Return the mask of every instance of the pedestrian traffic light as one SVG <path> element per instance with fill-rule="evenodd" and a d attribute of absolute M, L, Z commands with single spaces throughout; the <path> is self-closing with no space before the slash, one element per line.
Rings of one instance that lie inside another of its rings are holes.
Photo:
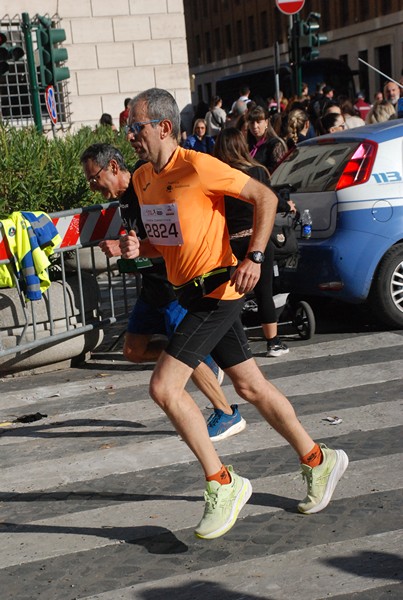
<path fill-rule="evenodd" d="M 7 34 L 3 32 L 0 32 L 0 77 L 8 72 L 10 68 L 9 61 L 13 61 L 14 62 L 20 60 L 24 55 L 24 51 L 22 47 L 14 44 L 7 44 Z"/>
<path fill-rule="evenodd" d="M 301 53 L 301 59 L 306 61 L 313 60 L 319 56 L 319 47 L 328 41 L 327 35 L 319 33 L 320 24 L 319 22 L 321 15 L 318 13 L 311 12 L 308 17 L 307 21 L 301 21 L 300 26 L 300 34 L 299 45 Z"/>
<path fill-rule="evenodd" d="M 40 82 L 43 87 L 50 85 L 55 85 L 59 82 L 69 78 L 70 74 L 68 67 L 60 66 L 60 63 L 65 62 L 68 58 L 68 54 L 66 49 L 57 46 L 66 39 L 65 29 L 53 28 L 51 19 L 41 16 L 38 17 L 37 39 L 39 58 Z"/>

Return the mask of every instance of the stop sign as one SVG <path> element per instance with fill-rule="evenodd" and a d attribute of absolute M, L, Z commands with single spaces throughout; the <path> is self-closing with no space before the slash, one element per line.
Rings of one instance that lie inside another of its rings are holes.
<path fill-rule="evenodd" d="M 276 4 L 280 11 L 288 15 L 292 15 L 298 13 L 303 7 L 305 3 L 305 0 L 276 0 Z"/>

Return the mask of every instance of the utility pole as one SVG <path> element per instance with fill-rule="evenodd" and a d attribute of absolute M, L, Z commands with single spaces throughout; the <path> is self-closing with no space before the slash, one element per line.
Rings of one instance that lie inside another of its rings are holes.
<path fill-rule="evenodd" d="M 299 13 L 292 15 L 292 31 L 291 35 L 292 43 L 293 81 L 295 94 L 299 97 L 302 91 L 301 55 L 300 46 L 300 18 Z"/>

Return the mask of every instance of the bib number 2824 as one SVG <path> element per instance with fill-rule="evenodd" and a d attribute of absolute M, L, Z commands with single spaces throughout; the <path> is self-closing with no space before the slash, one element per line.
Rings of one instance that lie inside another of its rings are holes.
<path fill-rule="evenodd" d="M 176 246 L 183 244 L 183 238 L 178 215 L 178 209 L 176 204 L 171 204 L 157 205 L 153 206 L 147 205 L 142 205 L 141 210 L 142 214 L 142 218 L 149 241 L 157 245 Z"/>
<path fill-rule="evenodd" d="M 176 223 L 167 224 L 165 223 L 146 223 L 145 228 L 146 232 L 149 238 L 153 237 L 153 238 L 165 240 L 173 236 L 176 239 L 180 236 L 177 228 Z"/>

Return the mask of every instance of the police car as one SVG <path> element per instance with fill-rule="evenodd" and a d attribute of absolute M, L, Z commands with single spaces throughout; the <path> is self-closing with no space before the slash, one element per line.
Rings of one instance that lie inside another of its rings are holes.
<path fill-rule="evenodd" d="M 283 285 L 289 291 L 305 295 L 324 295 L 352 303 L 369 302 L 378 317 L 392 327 L 403 328 L 403 119 L 395 119 L 387 122 L 348 130 L 311 139 L 298 145 L 285 159 L 272 175 L 272 186 L 278 190 L 287 186 L 300 212 L 308 208 L 312 218 L 312 233 L 309 239 L 299 239 L 300 257 L 296 269 L 286 269 L 283 275 Z"/>

